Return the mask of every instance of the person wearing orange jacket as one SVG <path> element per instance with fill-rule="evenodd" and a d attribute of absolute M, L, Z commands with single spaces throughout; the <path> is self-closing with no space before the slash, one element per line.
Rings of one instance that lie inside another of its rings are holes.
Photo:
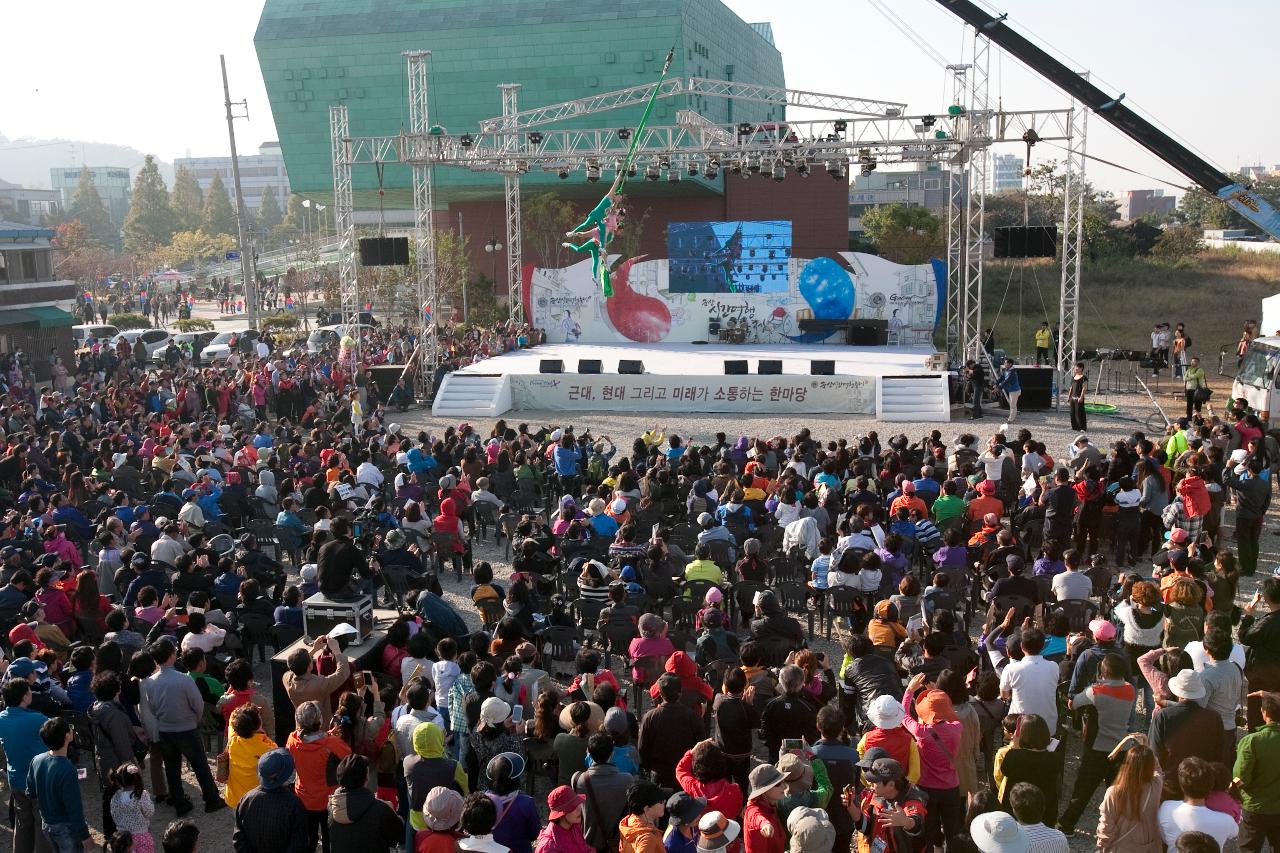
<path fill-rule="evenodd" d="M 329 782 L 330 776 L 329 769 L 331 759 L 335 763 L 351 753 L 350 747 L 341 739 L 324 731 L 324 719 L 320 705 L 314 701 L 308 701 L 299 706 L 295 713 L 296 730 L 289 734 L 286 747 L 293 759 L 296 771 L 294 790 L 308 812 L 309 849 L 314 849 L 317 839 L 322 841 L 324 853 L 330 853 L 328 824 L 328 799 L 338 786 Z"/>

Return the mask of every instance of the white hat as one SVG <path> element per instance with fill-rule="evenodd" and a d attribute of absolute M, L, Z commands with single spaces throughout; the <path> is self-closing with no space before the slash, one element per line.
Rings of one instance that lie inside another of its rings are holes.
<path fill-rule="evenodd" d="M 480 711 L 480 719 L 482 723 L 492 726 L 500 725 L 507 720 L 511 713 L 511 707 L 500 698 L 491 696 L 482 703 Z"/>
<path fill-rule="evenodd" d="M 232 434 L 232 428 L 230 424 L 224 423 L 219 425 L 218 429 L 224 436 Z"/>
<path fill-rule="evenodd" d="M 740 835 L 741 827 L 739 823 L 729 818 L 719 811 L 709 811 L 700 817 L 697 824 L 701 837 L 698 844 L 698 850 L 717 850 L 727 847 L 735 841 Z"/>
<path fill-rule="evenodd" d="M 550 435 L 550 441 L 559 441 L 563 436 L 563 430 L 557 427 Z"/>
<path fill-rule="evenodd" d="M 984 853 L 1027 853 L 1030 849 L 1030 839 L 1024 828 L 1008 813 L 997 811 L 979 815 L 970 825 L 970 835 L 976 847 Z"/>
<path fill-rule="evenodd" d="M 401 425 L 397 423 L 393 423 L 388 426 L 387 431 L 388 435 L 394 435 L 398 436 L 401 431 Z"/>
<path fill-rule="evenodd" d="M 127 460 L 127 454 L 123 453 L 115 453 L 112 457 L 112 461 L 113 467 L 118 467 L 124 465 Z"/>
<path fill-rule="evenodd" d="M 1181 699 L 1196 700 L 1204 698 L 1207 692 L 1201 674 L 1192 669 L 1184 669 L 1168 681 L 1168 687 L 1171 693 Z"/>
<path fill-rule="evenodd" d="M 890 695 L 882 694 L 874 699 L 868 707 L 866 712 L 869 719 L 878 729 L 892 729 L 900 726 L 905 716 L 905 711 L 901 703 Z"/>
<path fill-rule="evenodd" d="M 314 581 L 318 575 L 318 565 L 314 563 L 310 563 L 302 565 L 300 572 L 300 576 L 303 581 Z"/>

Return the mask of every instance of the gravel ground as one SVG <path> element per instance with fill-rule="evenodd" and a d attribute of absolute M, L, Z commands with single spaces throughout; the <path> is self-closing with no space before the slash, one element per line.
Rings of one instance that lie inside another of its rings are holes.
<path fill-rule="evenodd" d="M 972 431 L 983 439 L 1003 423 L 1003 415 L 994 409 L 983 421 L 962 420 L 958 409 L 953 424 L 887 423 L 864 417 L 838 415 L 732 416 L 697 413 L 661 416 L 657 422 L 680 435 L 701 442 L 711 440 L 717 431 L 726 431 L 731 439 L 740 434 L 767 436 L 793 434 L 806 425 L 821 440 L 849 437 L 875 429 L 882 438 L 901 432 L 914 440 L 938 428 L 947 441 L 963 431 Z M 560 412 L 510 412 L 506 419 L 511 424 L 573 424 L 577 429 L 590 428 L 595 435 L 609 435 L 623 447 L 628 447 L 635 436 L 655 423 L 651 415 L 592 412 L 576 413 L 571 417 Z M 1014 429 L 1025 426 L 1055 454 L 1063 454 L 1076 433 L 1070 429 L 1065 413 L 1022 413 Z M 1124 405 L 1119 416 L 1091 418 L 1090 436 L 1100 447 L 1128 435 L 1151 411 L 1144 398 L 1129 420 Z M 203 850 L 229 850 L 235 820 L 230 810 L 207 816 L 198 807 L 191 815 L 202 830 Z M 455 582 L 449 573 L 442 580 L 449 601 L 474 629 L 479 627 L 479 618 L 466 595 L 469 581 Z M 1098 806 L 1103 792 L 1100 788 L 1069 844 L 1074 853 L 1093 849 Z M 430 417 L 427 411 L 412 411 L 397 415 L 395 420 L 411 431 L 422 429 L 438 435 L 452 422 Z M 1273 512 L 1263 537 L 1261 566 L 1280 564 L 1280 531 Z M 503 557 L 503 549 L 488 541 L 476 545 L 476 560 L 489 559 L 500 579 L 510 576 L 511 566 Z M 100 824 L 100 799 L 98 787 L 92 778 L 83 784 L 84 806 L 92 828 Z M 1064 806 L 1076 774 L 1080 744 L 1074 735 L 1068 744 L 1069 754 L 1062 786 Z M 170 806 L 159 805 L 151 828 L 157 840 L 174 816 Z M 1238 596 L 1240 603 L 1249 600 L 1257 586 L 1254 578 L 1244 578 Z M 268 666 L 259 663 L 256 667 L 260 689 L 270 698 Z M 834 657 L 839 651 L 836 644 L 817 637 L 812 647 Z M 191 794 L 198 802 L 198 790 L 189 771 L 184 774 Z M 486 434 L 492 423 L 476 421 L 476 428 Z M 546 795 L 545 782 L 538 787 L 539 800 Z"/>

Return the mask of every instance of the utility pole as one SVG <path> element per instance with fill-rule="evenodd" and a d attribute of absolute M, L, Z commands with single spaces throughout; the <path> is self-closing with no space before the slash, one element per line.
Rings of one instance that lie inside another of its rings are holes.
<path fill-rule="evenodd" d="M 233 103 L 230 98 L 225 59 L 225 55 L 220 55 L 221 70 L 224 89 L 224 97 L 230 145 L 233 181 L 236 200 L 236 220 L 246 304 L 247 321 L 250 328 L 257 328 L 257 295 L 255 254 L 242 191 L 234 129 Z M 245 108 L 247 118 L 247 101 L 233 102 Z"/>

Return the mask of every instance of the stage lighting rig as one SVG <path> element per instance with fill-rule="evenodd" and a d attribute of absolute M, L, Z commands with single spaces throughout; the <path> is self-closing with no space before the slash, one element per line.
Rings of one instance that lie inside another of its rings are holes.
<path fill-rule="evenodd" d="M 469 148 L 473 145 L 474 139 L 470 134 L 463 134 L 458 141 L 463 148 Z"/>
<path fill-rule="evenodd" d="M 749 155 L 746 160 L 747 171 L 755 175 L 761 171 L 761 165 L 760 158 Z"/>
<path fill-rule="evenodd" d="M 810 169 L 807 161 L 802 160 L 797 166 L 796 169 L 798 175 L 803 178 L 808 178 L 810 174 Z"/>
<path fill-rule="evenodd" d="M 558 176 L 560 180 L 566 180 L 569 176 L 569 169 L 561 167 L 558 172 Z"/>
<path fill-rule="evenodd" d="M 742 122 L 737 125 L 737 132 L 739 136 L 747 136 L 752 134 L 753 127 L 750 123 Z"/>
<path fill-rule="evenodd" d="M 533 131 L 528 133 L 528 140 L 530 144 L 536 146 L 542 144 L 544 137 L 542 133 L 538 131 Z"/>
<path fill-rule="evenodd" d="M 657 162 L 653 161 L 646 166 L 645 175 L 645 179 L 652 182 L 659 180 L 660 176 L 660 170 Z"/>
<path fill-rule="evenodd" d="M 691 161 L 687 167 L 687 172 L 688 176 L 692 177 L 696 177 L 699 173 L 699 168 L 696 162 Z"/>
<path fill-rule="evenodd" d="M 601 170 L 598 162 L 594 161 L 588 161 L 585 168 L 586 178 L 589 182 L 598 182 L 601 175 Z"/>
<path fill-rule="evenodd" d="M 618 139 L 624 142 L 628 140 L 632 134 L 632 131 L 628 128 L 624 127 L 619 129 L 617 132 Z"/>
<path fill-rule="evenodd" d="M 780 182 L 784 180 L 786 176 L 786 167 L 782 160 L 779 159 L 774 162 L 771 173 L 774 180 Z"/>
<path fill-rule="evenodd" d="M 839 134 L 845 133 L 847 129 L 847 121 L 843 119 L 837 119 L 833 125 L 834 131 Z"/>
<path fill-rule="evenodd" d="M 706 165 L 703 174 L 706 179 L 711 180 L 715 179 L 718 175 L 719 167 L 719 162 L 714 159 L 710 159 Z"/>
<path fill-rule="evenodd" d="M 667 179 L 668 183 L 678 183 L 680 180 L 680 171 L 675 168 L 670 168 L 667 173 Z"/>

